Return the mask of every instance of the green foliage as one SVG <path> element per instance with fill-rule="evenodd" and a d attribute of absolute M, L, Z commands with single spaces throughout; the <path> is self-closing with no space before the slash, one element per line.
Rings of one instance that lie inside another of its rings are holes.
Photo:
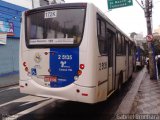
<path fill-rule="evenodd" d="M 160 55 L 160 35 L 154 35 L 154 36 L 153 40 L 154 38 L 153 42 L 155 49 L 155 55 Z M 147 57 L 148 55 L 148 43 L 143 43 L 144 51 L 144 53 Z"/>
<path fill-rule="evenodd" d="M 148 56 L 148 47 L 147 43 L 142 43 L 142 45 L 144 49 L 144 55 L 147 56 Z"/>
<path fill-rule="evenodd" d="M 155 48 L 155 53 L 156 55 L 160 54 L 160 36 L 158 35 L 156 35 L 155 34 L 153 43 Z"/>

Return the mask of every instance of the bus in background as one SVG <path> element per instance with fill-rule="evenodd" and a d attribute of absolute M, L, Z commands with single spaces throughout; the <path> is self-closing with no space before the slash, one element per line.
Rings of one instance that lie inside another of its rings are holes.
<path fill-rule="evenodd" d="M 144 54 L 144 50 L 139 46 L 137 46 L 136 49 L 136 70 L 138 70 L 138 71 L 142 69 L 144 67 L 146 59 Z"/>
<path fill-rule="evenodd" d="M 128 36 L 124 34 L 121 30 L 96 7 L 90 3 L 68 3 L 64 4 L 56 4 L 38 8 L 24 12 L 22 16 L 20 46 L 19 60 L 20 72 L 20 78 L 19 82 L 20 86 L 20 92 L 39 96 L 56 98 L 87 103 L 95 103 L 104 101 L 115 91 L 121 88 L 123 83 L 127 81 L 132 75 L 133 70 L 134 42 L 130 40 Z"/>

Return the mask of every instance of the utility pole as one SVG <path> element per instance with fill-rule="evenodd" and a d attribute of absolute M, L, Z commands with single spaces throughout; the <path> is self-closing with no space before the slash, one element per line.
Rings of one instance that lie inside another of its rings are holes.
<path fill-rule="evenodd" d="M 144 9 L 145 13 L 146 20 L 147 26 L 147 34 L 148 34 L 146 38 L 148 42 L 148 46 L 149 62 L 149 67 L 150 79 L 158 80 L 157 79 L 156 64 L 155 57 L 154 44 L 152 43 L 153 39 L 152 30 L 152 9 L 153 5 L 152 4 L 152 0 L 145 0 L 145 11 Z"/>
<path fill-rule="evenodd" d="M 33 0 L 32 1 L 32 10 L 34 8 L 34 4 Z"/>

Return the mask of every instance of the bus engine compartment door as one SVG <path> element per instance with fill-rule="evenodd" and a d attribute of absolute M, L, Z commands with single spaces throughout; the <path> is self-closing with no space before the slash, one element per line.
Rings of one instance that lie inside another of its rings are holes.
<path fill-rule="evenodd" d="M 57 78 L 57 82 L 52 82 L 50 83 L 51 87 L 63 87 L 68 85 L 74 82 L 74 76 L 78 75 L 77 74 L 77 72 L 79 68 L 79 48 L 77 47 L 75 48 L 51 48 L 50 51 L 50 71 L 51 69 L 50 75 L 52 76 L 56 76 Z"/>

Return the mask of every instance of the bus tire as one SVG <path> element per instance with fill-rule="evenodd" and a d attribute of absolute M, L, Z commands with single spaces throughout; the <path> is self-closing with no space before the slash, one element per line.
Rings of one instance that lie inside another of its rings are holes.
<path fill-rule="evenodd" d="M 123 81 L 123 71 L 120 71 L 118 82 L 118 90 L 121 90 L 122 85 Z"/>

